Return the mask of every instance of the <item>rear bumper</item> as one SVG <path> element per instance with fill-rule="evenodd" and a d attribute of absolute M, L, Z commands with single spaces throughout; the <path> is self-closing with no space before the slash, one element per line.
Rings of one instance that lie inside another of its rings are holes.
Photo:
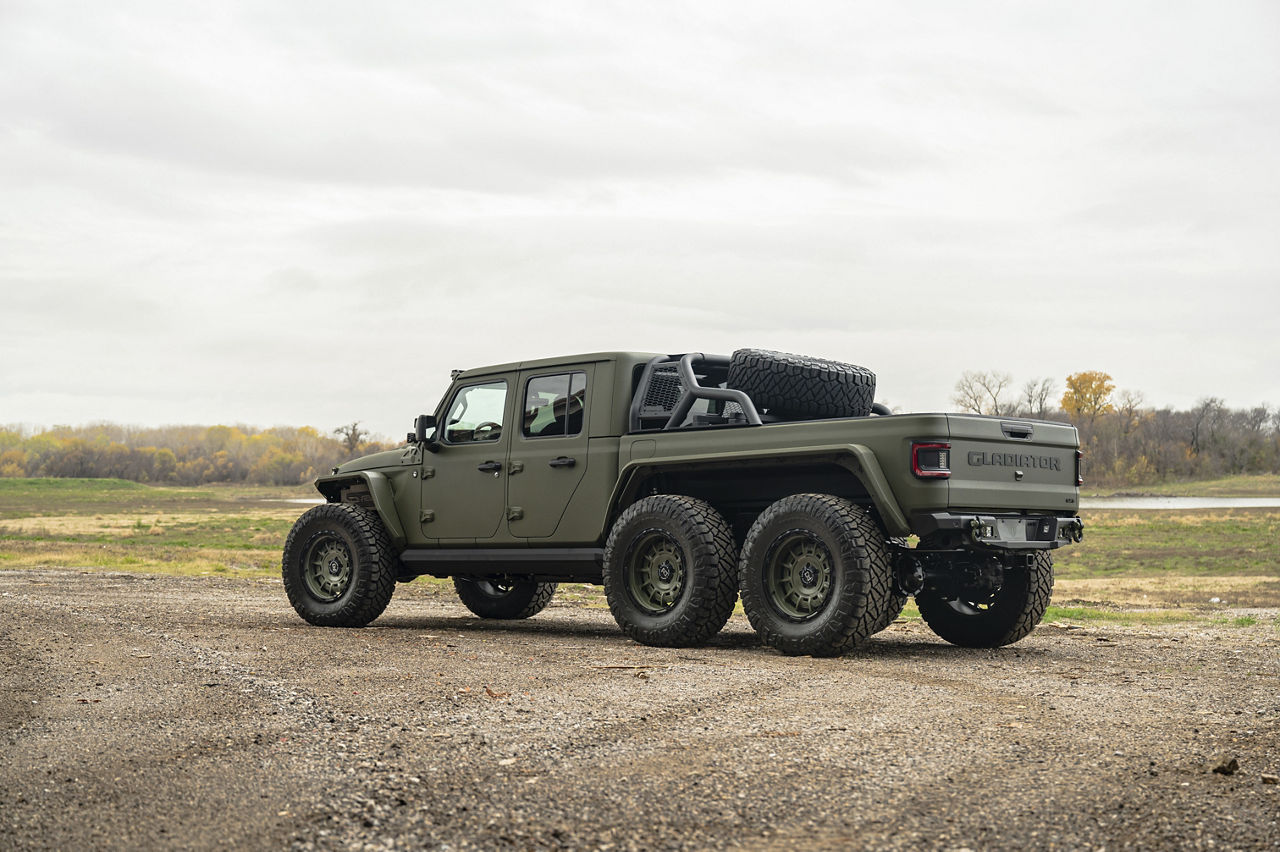
<path fill-rule="evenodd" d="M 1078 516 L 1022 515 L 933 512 L 914 514 L 912 518 L 914 532 L 922 537 L 940 533 L 958 538 L 964 545 L 1005 550 L 1046 550 L 1081 541 L 1083 536 L 1083 522 Z"/>

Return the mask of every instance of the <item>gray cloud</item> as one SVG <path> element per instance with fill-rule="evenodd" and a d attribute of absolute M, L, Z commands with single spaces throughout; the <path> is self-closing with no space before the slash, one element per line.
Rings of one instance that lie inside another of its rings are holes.
<path fill-rule="evenodd" d="M 1274 316 L 1280 304 L 1280 169 L 1280 11 L 1264 2 L 1201 9 L 1156 3 L 1053 6 L 834 3 L 788 10 L 763 4 L 495 4 L 424 9 L 420 4 L 131 4 L 128 9 L 42 1 L 0 7 L 0 422 L 234 422 L 331 425 L 357 418 L 393 436 L 442 389 L 449 368 L 571 351 L 619 348 L 720 351 L 755 344 L 859 361 L 877 370 L 884 398 L 909 408 L 943 408 L 962 369 L 1005 369 L 1022 379 L 1102 368 L 1155 404 L 1187 405 L 1208 394 L 1237 405 L 1280 401 Z"/>

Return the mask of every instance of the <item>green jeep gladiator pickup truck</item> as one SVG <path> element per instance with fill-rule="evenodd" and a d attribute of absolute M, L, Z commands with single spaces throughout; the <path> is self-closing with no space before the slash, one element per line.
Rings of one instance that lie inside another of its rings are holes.
<path fill-rule="evenodd" d="M 1022 639 L 1042 618 L 1053 587 L 1052 551 L 1083 536 L 1077 501 L 1082 463 L 1076 430 L 1068 424 L 942 413 L 894 415 L 875 401 L 875 374 L 854 365 L 748 348 L 726 356 L 611 352 L 528 361 L 457 372 L 435 415 L 419 415 L 404 447 L 347 462 L 315 482 L 327 502 L 306 512 L 291 530 L 283 554 L 283 581 L 292 607 L 312 625 L 365 626 L 385 610 L 396 584 L 420 576 L 451 577 L 462 602 L 477 616 L 502 619 L 528 618 L 548 605 L 558 582 L 602 583 L 613 615 L 626 636 L 652 646 L 703 644 L 724 627 L 740 594 L 747 617 L 764 642 L 786 654 L 839 655 L 891 624 L 911 595 L 934 633 L 957 645 L 992 648 Z"/>

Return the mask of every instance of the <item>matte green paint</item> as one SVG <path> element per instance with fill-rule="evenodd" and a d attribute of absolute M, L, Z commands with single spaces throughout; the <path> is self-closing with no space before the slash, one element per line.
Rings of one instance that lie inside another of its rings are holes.
<path fill-rule="evenodd" d="M 1004 430 L 1011 420 L 956 414 L 919 414 L 822 420 L 628 434 L 630 406 L 637 374 L 655 353 L 615 352 L 550 358 L 468 370 L 458 375 L 435 412 L 441 424 L 459 388 L 503 378 L 509 384 L 501 440 L 470 445 L 441 443 L 435 453 L 414 445 L 348 462 L 315 484 L 332 501 L 339 500 L 342 486 L 363 481 L 396 546 L 572 547 L 601 545 L 616 514 L 637 497 L 635 485 L 654 473 L 714 475 L 717 470 L 786 472 L 788 466 L 821 464 L 842 469 L 862 485 L 891 536 L 909 535 L 913 513 L 945 510 L 1028 511 L 1073 515 L 1076 510 L 1074 455 L 1079 437 L 1071 425 L 1033 421 L 1030 441 L 1007 437 Z M 570 437 L 525 438 L 520 427 L 528 380 L 571 370 L 587 372 L 588 382 L 582 432 Z M 918 441 L 951 443 L 951 479 L 920 479 L 911 473 L 911 445 Z M 573 457 L 573 467 L 551 467 L 550 461 Z M 500 471 L 478 471 L 485 462 L 499 463 Z"/>
<path fill-rule="evenodd" d="M 627 490 L 637 478 L 654 472 L 673 471 L 695 465 L 717 466 L 732 463 L 739 465 L 772 462 L 826 461 L 845 468 L 860 480 L 875 504 L 891 536 L 905 536 L 911 532 L 907 519 L 900 510 L 893 492 L 872 450 L 868 447 L 854 444 L 829 444 L 790 448 L 778 446 L 764 449 L 728 450 L 701 452 L 671 448 L 672 455 L 642 456 L 641 460 L 629 462 L 619 472 L 618 481 L 609 500 L 610 514 L 615 515 L 623 508 Z M 644 453 L 654 441 L 643 439 L 635 442 L 644 446 Z M 757 431 L 766 427 L 735 427 L 735 429 Z M 689 431 L 671 434 L 685 436 L 697 433 Z M 726 430 L 715 430 L 721 434 Z"/>

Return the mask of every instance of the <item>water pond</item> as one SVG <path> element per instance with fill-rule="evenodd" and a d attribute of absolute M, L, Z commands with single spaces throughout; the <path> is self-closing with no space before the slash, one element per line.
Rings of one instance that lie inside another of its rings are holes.
<path fill-rule="evenodd" d="M 1153 497 L 1080 497 L 1081 510 L 1098 509 L 1141 509 L 1145 510 L 1174 509 L 1190 509 L 1194 510 L 1236 508 L 1280 508 L 1280 497 Z"/>

